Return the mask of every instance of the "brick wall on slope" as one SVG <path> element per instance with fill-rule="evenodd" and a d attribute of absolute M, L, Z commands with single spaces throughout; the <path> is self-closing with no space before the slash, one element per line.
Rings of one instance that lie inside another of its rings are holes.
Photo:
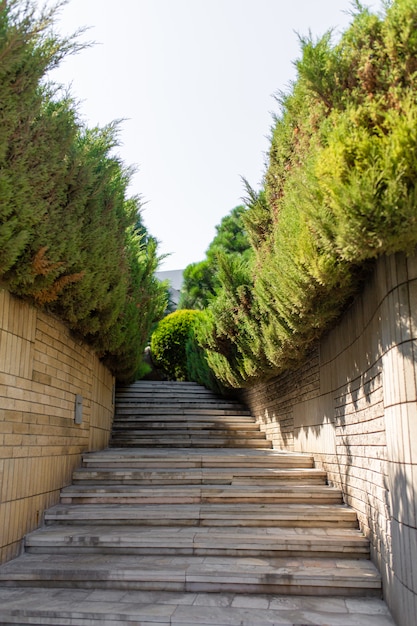
<path fill-rule="evenodd" d="M 394 256 L 378 259 L 373 274 L 360 295 L 337 324 L 309 354 L 301 368 L 243 391 L 244 399 L 276 448 L 314 453 L 316 465 L 328 471 L 329 482 L 343 489 L 345 502 L 356 509 L 362 529 L 371 541 L 373 559 L 383 574 L 385 597 L 399 626 L 414 626 L 417 613 L 417 263 L 417 257 Z"/>
<path fill-rule="evenodd" d="M 4 290 L 0 290 L 0 563 L 12 558 L 19 553 L 23 536 L 41 523 L 44 510 L 58 501 L 60 489 L 71 482 L 72 471 L 80 464 L 82 452 L 107 447 L 113 416 L 113 377 L 89 347 L 74 339 L 62 323 L 12 296 Z M 75 408 L 77 396 L 82 405 L 81 423 L 75 423 Z"/>

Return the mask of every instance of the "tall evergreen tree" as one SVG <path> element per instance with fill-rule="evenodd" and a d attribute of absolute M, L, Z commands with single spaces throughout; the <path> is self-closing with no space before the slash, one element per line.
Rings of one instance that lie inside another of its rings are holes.
<path fill-rule="evenodd" d="M 247 259 L 250 254 L 250 246 L 244 224 L 245 206 L 241 205 L 234 208 L 216 227 L 216 235 L 210 244 L 206 252 L 206 258 L 200 262 L 191 264 L 184 270 L 184 280 L 179 304 L 179 308 L 190 308 L 203 309 L 207 307 L 215 295 L 220 283 L 218 276 L 220 255 L 234 256 Z"/>

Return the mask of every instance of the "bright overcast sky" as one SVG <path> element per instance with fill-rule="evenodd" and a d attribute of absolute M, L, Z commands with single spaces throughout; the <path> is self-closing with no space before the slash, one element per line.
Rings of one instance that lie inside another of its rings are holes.
<path fill-rule="evenodd" d="M 66 60 L 51 76 L 55 81 L 68 85 L 73 96 L 80 102 L 79 111 L 87 126 L 104 125 L 116 119 L 122 119 L 119 154 L 126 165 L 136 165 L 137 172 L 132 181 L 131 192 L 141 196 L 145 204 L 143 215 L 147 228 L 160 242 L 159 253 L 171 255 L 160 265 L 163 270 L 182 269 L 192 262 L 202 260 L 215 232 L 215 227 L 241 200 L 245 193 L 242 177 L 246 178 L 255 189 L 259 188 L 263 175 L 273 112 L 279 111 L 273 95 L 286 89 L 295 75 L 294 62 L 299 56 L 298 34 L 320 36 L 330 27 L 338 34 L 350 23 L 351 0 L 116 0 L 71 0 L 62 10 L 57 24 L 60 32 L 68 35 L 82 25 L 91 28 L 80 40 L 94 40 L 98 44 Z M 381 0 L 364 0 L 365 4 L 376 11 L 381 9 Z"/>

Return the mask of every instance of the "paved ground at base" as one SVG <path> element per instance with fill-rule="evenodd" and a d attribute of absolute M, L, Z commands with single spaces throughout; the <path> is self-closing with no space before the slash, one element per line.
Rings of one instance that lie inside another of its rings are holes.
<path fill-rule="evenodd" d="M 0 602 L 3 620 L 10 614 L 10 621 L 1 623 L 5 626 L 11 624 L 21 624 L 22 615 L 13 617 L 13 611 L 30 606 L 30 620 L 23 623 L 36 625 L 71 626 L 142 626 L 395 626 L 385 603 L 377 598 L 320 598 L 296 596 L 192 593 L 95 590 L 85 590 L 22 588 L 11 589 L 2 588 L 0 592 Z"/>

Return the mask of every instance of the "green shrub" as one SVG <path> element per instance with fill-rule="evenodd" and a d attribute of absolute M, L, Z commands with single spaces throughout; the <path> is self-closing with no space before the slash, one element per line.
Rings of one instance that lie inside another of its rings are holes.
<path fill-rule="evenodd" d="M 113 122 L 102 128 L 89 129 L 80 123 L 74 102 L 56 87 L 45 82 L 45 74 L 67 54 L 80 48 L 74 38 L 60 39 L 53 32 L 55 10 L 62 2 L 51 9 L 39 9 L 35 0 L 9 0 L 0 4 L 0 97 L 2 116 L 0 132 L 0 281 L 3 288 L 60 317 L 76 335 L 86 340 L 120 380 L 131 380 L 136 377 L 151 326 L 163 313 L 166 303 L 164 287 L 153 277 L 158 261 L 156 245 L 153 239 L 137 232 L 140 221 L 140 200 L 127 196 L 132 170 L 124 165 L 115 153 L 118 143 L 118 124 Z"/>
<path fill-rule="evenodd" d="M 207 313 L 200 310 L 196 316 L 190 329 L 186 345 L 187 376 L 188 380 L 196 382 L 212 390 L 217 394 L 224 395 L 226 391 L 224 387 L 216 377 L 208 363 L 208 353 L 202 346 L 202 334 L 205 328 Z"/>
<path fill-rule="evenodd" d="M 200 312 L 195 310 L 180 309 L 168 315 L 159 322 L 151 337 L 151 350 L 152 358 L 157 368 L 160 368 L 170 380 L 174 380 L 183 381 L 187 380 L 187 364 L 186 345 L 190 331 L 194 323 Z"/>
<path fill-rule="evenodd" d="M 357 291 L 374 259 L 380 255 L 414 251 L 417 244 L 417 6 L 416 0 L 396 0 L 386 4 L 386 16 L 373 15 L 357 3 L 352 24 L 337 44 L 333 46 L 329 32 L 318 40 L 302 39 L 302 55 L 297 64 L 298 76 L 289 94 L 280 97 L 281 113 L 275 120 L 263 189 L 258 194 L 249 190 L 249 208 L 243 218 L 254 255 L 246 277 L 237 263 L 224 267 L 222 284 L 211 303 L 199 342 L 207 352 L 207 361 L 217 377 L 227 385 L 240 386 L 296 366 L 314 341 L 335 321 Z"/>

